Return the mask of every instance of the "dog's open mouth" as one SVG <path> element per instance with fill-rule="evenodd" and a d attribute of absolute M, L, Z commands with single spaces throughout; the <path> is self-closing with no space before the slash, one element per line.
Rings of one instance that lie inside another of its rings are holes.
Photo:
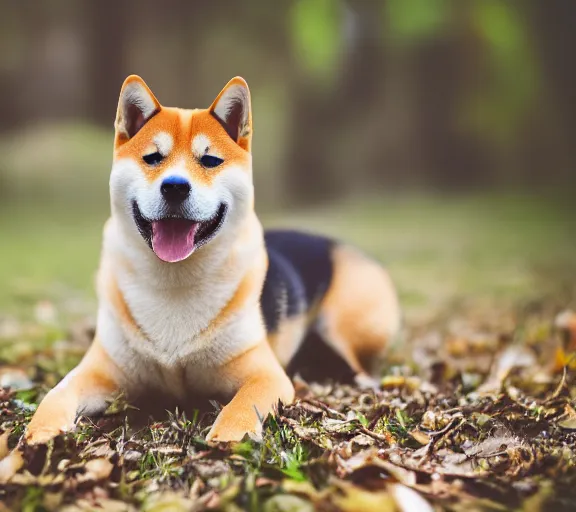
<path fill-rule="evenodd" d="M 162 260 L 168 262 L 177 262 L 186 259 L 198 248 L 210 241 L 217 233 L 222 226 L 227 212 L 227 205 L 223 202 L 214 216 L 208 220 L 200 221 L 174 216 L 154 220 L 145 218 L 142 214 L 136 201 L 133 201 L 133 215 L 137 226 L 142 236 L 157 256 Z"/>

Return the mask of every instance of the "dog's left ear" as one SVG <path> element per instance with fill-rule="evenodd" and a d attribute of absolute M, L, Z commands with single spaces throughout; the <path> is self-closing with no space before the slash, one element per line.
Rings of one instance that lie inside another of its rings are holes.
<path fill-rule="evenodd" d="M 230 80 L 212 104 L 209 109 L 211 113 L 222 125 L 233 140 L 246 151 L 250 151 L 252 132 L 252 120 L 250 94 L 248 86 L 245 80 L 240 77 L 236 77 Z"/>

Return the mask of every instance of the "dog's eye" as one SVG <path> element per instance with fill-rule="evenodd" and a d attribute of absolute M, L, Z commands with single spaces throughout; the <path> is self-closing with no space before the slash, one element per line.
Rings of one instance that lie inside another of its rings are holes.
<path fill-rule="evenodd" d="M 213 168 L 218 166 L 222 164 L 224 160 L 218 157 L 209 155 L 205 155 L 201 157 L 200 162 L 205 168 Z"/>
<path fill-rule="evenodd" d="M 160 163 L 164 158 L 164 156 L 159 152 L 156 152 L 143 156 L 143 160 L 149 165 L 156 165 Z"/>

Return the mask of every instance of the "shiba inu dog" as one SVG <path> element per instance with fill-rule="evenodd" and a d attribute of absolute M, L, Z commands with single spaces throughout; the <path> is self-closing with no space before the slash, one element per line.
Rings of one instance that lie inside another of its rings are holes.
<path fill-rule="evenodd" d="M 115 125 L 114 154 L 110 180 L 111 216 L 106 225 L 97 286 L 99 305 L 95 340 L 81 362 L 43 399 L 25 434 L 25 443 L 42 443 L 73 428 L 79 415 L 91 415 L 104 410 L 109 399 L 122 391 L 131 401 L 155 393 L 183 401 L 195 394 L 224 398 L 227 402 L 206 437 L 209 443 L 240 441 L 246 434 L 260 436 L 262 420 L 281 402 L 288 403 L 294 399 L 294 387 L 285 370 L 308 333 L 314 331 L 362 378 L 368 379 L 373 365 L 398 329 L 400 316 L 395 290 L 385 269 L 352 247 L 322 237 L 287 231 L 264 232 L 254 210 L 251 151 L 252 119 L 249 88 L 239 76 L 228 83 L 208 109 L 187 110 L 162 106 L 141 78 L 130 75 L 121 89 Z"/>

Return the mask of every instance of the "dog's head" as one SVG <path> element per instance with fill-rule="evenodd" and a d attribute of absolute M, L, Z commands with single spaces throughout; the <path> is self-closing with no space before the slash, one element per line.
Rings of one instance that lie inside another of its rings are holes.
<path fill-rule="evenodd" d="M 159 258 L 167 262 L 181 261 L 225 231 L 231 232 L 241 223 L 253 205 L 252 167 L 250 150 L 252 127 L 249 89 L 245 81 L 238 77 L 231 80 L 208 109 L 187 110 L 162 106 L 140 77 L 131 76 L 126 79 L 121 90 L 115 126 L 114 160 L 110 182 L 112 209 L 131 233 L 140 235 Z"/>

